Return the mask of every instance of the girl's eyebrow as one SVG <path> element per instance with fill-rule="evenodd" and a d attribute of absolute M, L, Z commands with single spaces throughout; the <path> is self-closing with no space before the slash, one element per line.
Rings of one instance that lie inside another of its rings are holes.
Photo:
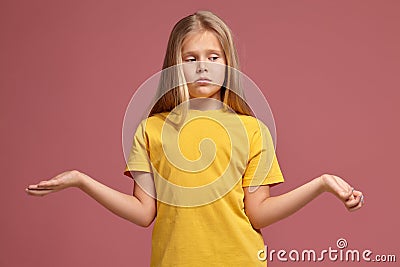
<path fill-rule="evenodd" d="M 222 51 L 217 49 L 207 49 L 209 50 L 205 50 L 206 54 L 215 54 L 222 55 Z M 191 54 L 195 54 L 199 52 L 197 51 L 187 51 L 185 52 L 181 55 L 186 56 Z"/>

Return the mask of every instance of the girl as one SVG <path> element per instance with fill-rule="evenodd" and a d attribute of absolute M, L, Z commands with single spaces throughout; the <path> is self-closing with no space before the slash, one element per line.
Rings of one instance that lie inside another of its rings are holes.
<path fill-rule="evenodd" d="M 339 198 L 348 210 L 353 211 L 363 207 L 363 194 L 335 175 L 325 174 L 285 194 L 271 197 L 269 190 L 270 186 L 282 182 L 283 178 L 275 153 L 271 148 L 271 139 L 267 127 L 254 117 L 250 108 L 243 99 L 243 93 L 237 81 L 238 58 L 230 30 L 221 19 L 210 12 L 201 11 L 184 18 L 177 23 L 171 33 L 162 70 L 173 70 L 162 74 L 157 97 L 148 117 L 140 123 L 134 136 L 131 150 L 124 174 L 134 178 L 135 185 L 133 195 L 127 195 L 111 189 L 78 170 L 64 172 L 49 180 L 28 186 L 26 190 L 32 196 L 42 196 L 70 187 L 77 187 L 115 214 L 140 226 L 147 227 L 155 220 L 152 238 L 151 266 L 266 266 L 266 262 L 260 260 L 258 252 L 265 247 L 260 229 L 289 216 L 300 209 L 323 192 L 330 192 Z M 207 142 L 207 138 L 214 142 Z"/>

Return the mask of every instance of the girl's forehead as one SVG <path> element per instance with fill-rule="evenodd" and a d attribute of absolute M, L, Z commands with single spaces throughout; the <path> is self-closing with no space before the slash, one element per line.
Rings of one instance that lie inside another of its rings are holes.
<path fill-rule="evenodd" d="M 183 53 L 193 51 L 191 52 L 202 50 L 218 50 L 222 52 L 222 47 L 219 40 L 214 32 L 207 30 L 202 30 L 200 31 L 196 31 L 188 34 L 184 39 L 182 43 L 182 51 Z"/>

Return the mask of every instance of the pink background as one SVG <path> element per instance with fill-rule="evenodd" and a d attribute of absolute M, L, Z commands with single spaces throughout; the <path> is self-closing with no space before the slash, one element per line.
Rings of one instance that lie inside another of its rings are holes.
<path fill-rule="evenodd" d="M 398 190 L 400 182 L 398 173 L 400 74 L 399 1 L 249 1 L 241 2 L 201 1 L 191 4 L 186 1 L 56 1 L 21 1 L 1 0 L 0 5 L 0 97 L 2 172 L 0 239 L 0 266 L 149 266 L 151 228 L 141 228 L 112 214 L 77 189 L 71 189 L 43 198 L 34 198 L 25 194 L 24 188 L 29 184 L 50 178 L 66 170 L 77 169 L 114 188 L 126 193 L 132 193 L 132 181 L 123 175 L 124 161 L 121 142 L 122 123 L 125 110 L 136 88 L 154 73 L 160 70 L 169 33 L 179 19 L 200 9 L 211 10 L 224 19 L 233 30 L 244 72 L 258 84 L 267 98 L 274 114 L 277 130 L 277 154 L 286 182 L 272 189 L 273 195 L 286 192 L 324 173 L 337 174 L 365 193 L 366 205 L 362 210 L 350 214 L 333 195 L 323 194 L 295 215 L 262 230 L 269 249 L 321 249 L 336 248 L 336 239 L 346 238 L 351 249 L 370 249 L 376 254 L 395 254 L 400 257 L 398 241 Z M 273 261 L 268 266 L 321 266 L 321 263 L 285 263 Z M 352 263 L 348 266 L 393 266 L 397 264 Z M 345 266 L 343 262 L 332 263 L 326 260 L 323 266 Z"/>

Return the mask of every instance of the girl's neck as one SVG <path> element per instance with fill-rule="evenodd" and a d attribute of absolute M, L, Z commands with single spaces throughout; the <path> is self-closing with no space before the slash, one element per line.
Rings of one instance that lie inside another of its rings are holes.
<path fill-rule="evenodd" d="M 223 103 L 221 101 L 211 98 L 191 98 L 189 101 L 189 107 L 190 109 L 199 110 L 217 110 L 222 108 L 223 107 Z"/>

